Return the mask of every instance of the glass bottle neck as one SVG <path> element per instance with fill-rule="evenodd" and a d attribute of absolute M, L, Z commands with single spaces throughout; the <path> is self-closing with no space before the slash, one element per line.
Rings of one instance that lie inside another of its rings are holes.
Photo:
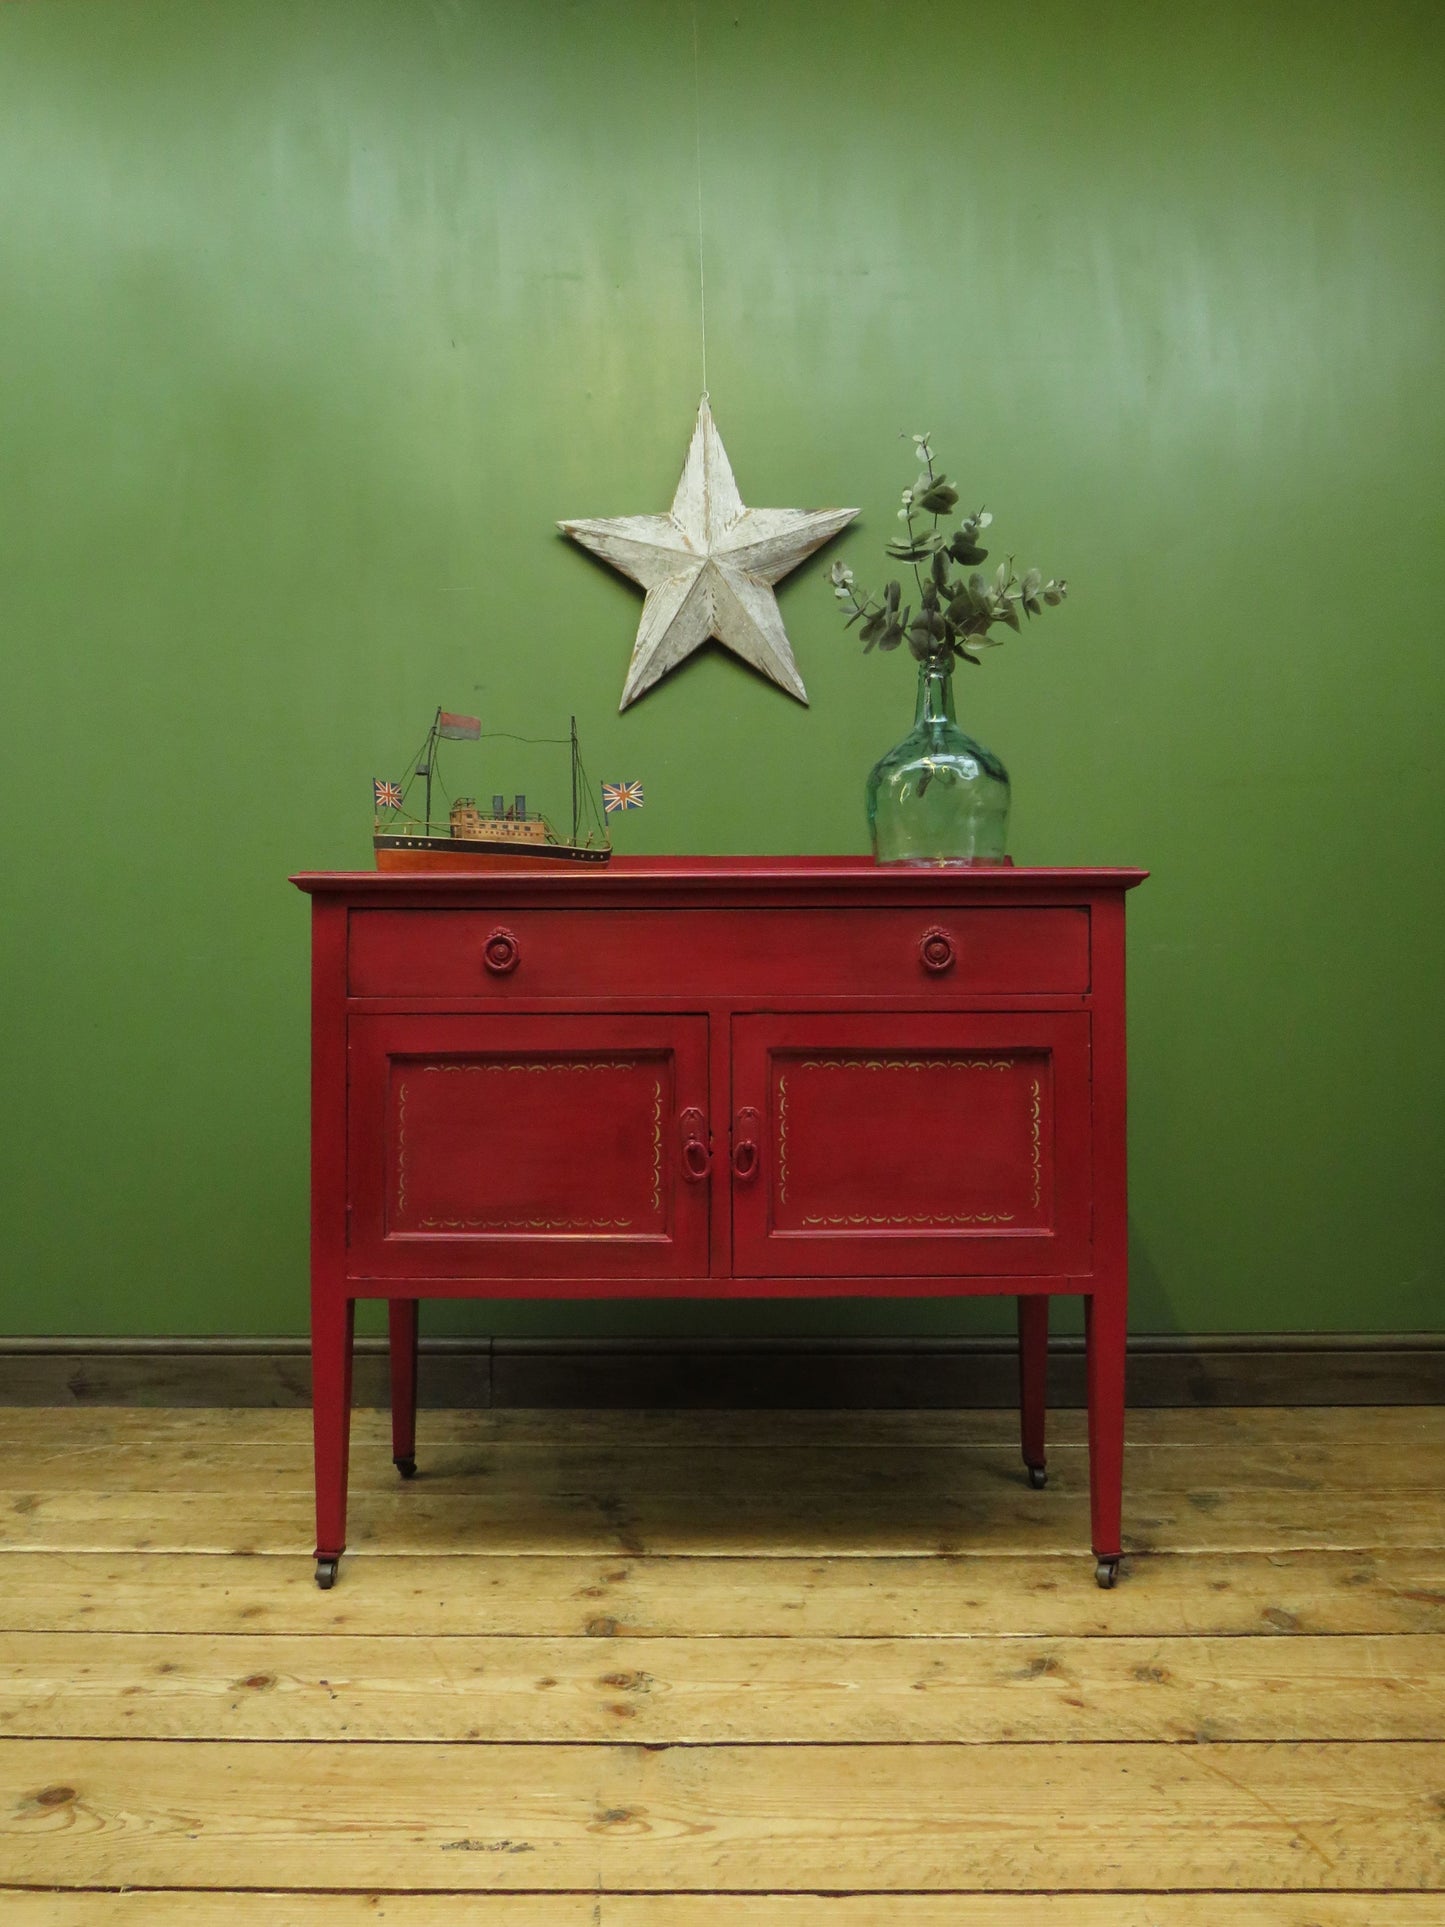
<path fill-rule="evenodd" d="M 925 661 L 920 663 L 915 721 L 915 727 L 928 723 L 945 722 L 956 725 L 952 689 L 953 666 L 951 661 Z"/>

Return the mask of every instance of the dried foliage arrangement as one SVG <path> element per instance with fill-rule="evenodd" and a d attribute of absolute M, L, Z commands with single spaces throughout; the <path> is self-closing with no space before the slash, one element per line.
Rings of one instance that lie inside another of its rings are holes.
<path fill-rule="evenodd" d="M 889 580 L 880 596 L 855 589 L 853 571 L 840 562 L 833 565 L 829 578 L 838 601 L 851 607 L 846 626 L 858 624 L 865 649 L 896 650 L 905 640 L 917 660 L 982 662 L 978 650 L 999 646 L 1005 638 L 989 633 L 997 623 L 1019 633 L 1023 620 L 1065 600 L 1067 581 L 1046 578 L 1034 567 L 1017 576 L 1011 556 L 990 575 L 977 568 L 989 555 L 980 538 L 994 519 L 983 507 L 966 516 L 950 536 L 941 525 L 956 511 L 960 493 L 936 467 L 927 433 L 911 437 L 922 469 L 913 485 L 903 490 L 899 516 L 907 531 L 885 545 L 889 557 L 912 566 L 918 598 L 917 612 L 903 602 L 901 581 Z"/>

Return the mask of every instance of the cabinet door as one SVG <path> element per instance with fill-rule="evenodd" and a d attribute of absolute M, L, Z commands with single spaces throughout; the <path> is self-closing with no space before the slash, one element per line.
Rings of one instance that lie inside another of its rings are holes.
<path fill-rule="evenodd" d="M 359 1016 L 350 1020 L 349 1271 L 353 1277 L 597 1279 L 705 1276 L 708 1268 L 707 1020 L 699 1016 Z"/>
<path fill-rule="evenodd" d="M 1081 1013 L 750 1016 L 735 1019 L 733 1066 L 733 1268 L 740 1277 L 1083 1274 L 1091 1268 L 1089 1015 Z"/>

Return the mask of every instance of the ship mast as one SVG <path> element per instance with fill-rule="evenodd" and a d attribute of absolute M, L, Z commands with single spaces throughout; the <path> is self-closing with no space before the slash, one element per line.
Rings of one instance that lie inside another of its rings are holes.
<path fill-rule="evenodd" d="M 424 763 L 421 771 L 425 779 L 425 834 L 429 835 L 431 827 L 431 809 L 432 775 L 439 733 L 441 710 L 439 706 L 429 731 L 424 752 Z"/>
<path fill-rule="evenodd" d="M 570 720 L 572 808 L 572 824 L 571 841 L 574 847 L 578 844 L 579 824 L 579 751 L 576 719 L 574 714 Z"/>

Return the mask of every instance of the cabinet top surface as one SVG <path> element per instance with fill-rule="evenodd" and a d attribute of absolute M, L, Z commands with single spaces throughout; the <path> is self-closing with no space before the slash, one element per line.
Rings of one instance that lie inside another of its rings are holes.
<path fill-rule="evenodd" d="M 1125 867 L 1043 867 L 928 865 L 880 865 L 862 856 L 659 856 L 616 856 L 605 866 L 546 867 L 519 862 L 515 868 L 449 873 L 316 872 L 295 874 L 289 880 L 306 894 L 386 901 L 439 901 L 538 895 L 554 900 L 606 900 L 611 894 L 663 894 L 670 897 L 713 894 L 794 897 L 840 891 L 858 899 L 966 895 L 997 900 L 1129 890 L 1146 879 L 1148 871 Z"/>

